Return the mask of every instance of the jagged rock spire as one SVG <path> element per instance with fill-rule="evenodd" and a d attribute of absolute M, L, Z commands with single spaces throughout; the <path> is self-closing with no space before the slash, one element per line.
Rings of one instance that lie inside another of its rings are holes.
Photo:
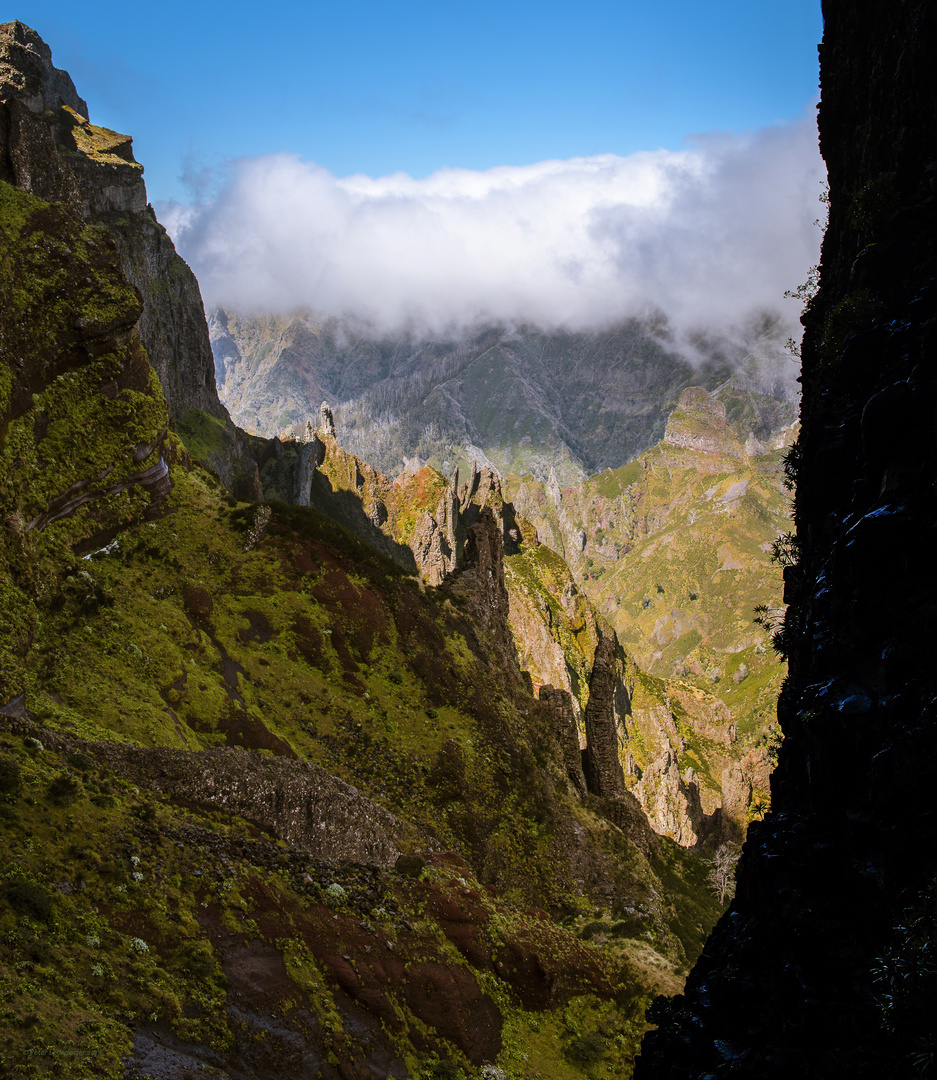
<path fill-rule="evenodd" d="M 625 789 L 623 772 L 618 753 L 618 737 L 615 705 L 614 701 L 617 681 L 615 673 L 615 657 L 617 638 L 615 634 L 600 631 L 595 653 L 589 688 L 589 698 L 585 711 L 586 740 L 585 771 L 589 790 L 604 798 L 622 797 Z"/>
<path fill-rule="evenodd" d="M 51 49 L 34 30 L 19 20 L 0 24 L 0 96 L 7 96 L 6 91 L 11 89 L 32 113 L 39 114 L 66 106 L 85 118 L 89 116 L 87 103 L 79 96 L 72 80 L 68 73 L 53 66 Z"/>
<path fill-rule="evenodd" d="M 582 766 L 582 753 L 580 747 L 579 732 L 570 691 L 555 688 L 550 685 L 543 685 L 539 691 L 539 698 L 550 708 L 553 719 L 554 733 L 560 745 L 567 774 L 580 797 L 584 798 L 587 792 L 587 787 Z"/>
<path fill-rule="evenodd" d="M 335 437 L 335 433 L 334 418 L 332 410 L 327 401 L 322 401 L 320 408 L 320 431 L 327 436 Z"/>

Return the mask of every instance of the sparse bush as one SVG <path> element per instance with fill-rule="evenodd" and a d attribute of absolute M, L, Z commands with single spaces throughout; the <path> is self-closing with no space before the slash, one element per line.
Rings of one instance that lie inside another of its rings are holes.
<path fill-rule="evenodd" d="M 346 890 L 338 883 L 331 883 L 325 890 L 326 899 L 330 906 L 336 906 L 344 903 L 347 897 Z"/>
<path fill-rule="evenodd" d="M 606 1044 L 603 1038 L 596 1032 L 591 1032 L 573 1039 L 566 1051 L 567 1057 L 572 1061 L 579 1064 L 593 1064 L 601 1060 L 606 1051 Z"/>
<path fill-rule="evenodd" d="M 397 859 L 395 865 L 395 871 L 402 875 L 413 878 L 419 878 L 422 874 L 426 866 L 425 860 L 421 857 L 417 855 L 408 855 L 402 854 Z"/>
<path fill-rule="evenodd" d="M 212 958 L 197 947 L 189 946 L 180 954 L 180 965 L 185 972 L 200 981 L 207 979 L 212 973 L 214 969 Z"/>
<path fill-rule="evenodd" d="M 183 603 L 188 613 L 194 618 L 199 619 L 206 618 L 213 613 L 213 600 L 209 591 L 201 586 L 194 585 L 186 588 L 183 593 Z"/>
<path fill-rule="evenodd" d="M 256 508 L 243 550 L 250 551 L 264 539 L 271 519 L 272 512 L 270 506 L 262 505 Z"/>
<path fill-rule="evenodd" d="M 787 532 L 779 534 L 771 546 L 771 560 L 782 567 L 788 567 L 797 565 L 800 559 L 800 547 L 798 537 L 792 532 Z"/>
<path fill-rule="evenodd" d="M 66 761 L 71 767 L 76 769 L 81 772 L 86 773 L 92 771 L 94 767 L 94 763 L 88 755 L 80 752 L 71 752 L 66 757 Z"/>
<path fill-rule="evenodd" d="M 739 858 L 739 852 L 735 844 L 723 843 L 716 852 L 713 863 L 708 875 L 708 881 L 711 889 L 719 898 L 720 904 L 724 904 L 727 897 L 731 899 L 734 895 L 736 865 Z"/>
<path fill-rule="evenodd" d="M 464 1074 L 456 1064 L 449 1059 L 442 1059 L 432 1060 L 423 1067 L 422 1074 L 424 1080 L 463 1080 Z"/>
<path fill-rule="evenodd" d="M 33 963 L 43 965 L 48 964 L 52 957 L 52 950 L 50 944 L 36 933 L 30 933 L 24 938 L 23 949 L 26 957 Z"/>
<path fill-rule="evenodd" d="M 14 910 L 21 914 L 41 922 L 47 923 L 51 922 L 53 912 L 51 896 L 43 887 L 34 882 L 24 879 L 16 879 L 5 883 L 2 889 L 2 895 Z"/>
<path fill-rule="evenodd" d="M 637 936 L 645 927 L 645 923 L 638 914 L 625 919 L 617 921 L 611 926 L 611 935 L 616 938 L 628 938 Z"/>
<path fill-rule="evenodd" d="M 47 790 L 48 796 L 55 805 L 64 806 L 72 804 L 81 793 L 82 787 L 79 779 L 65 772 L 55 777 L 50 783 Z"/>
<path fill-rule="evenodd" d="M 19 790 L 22 780 L 21 771 L 17 762 L 16 762 L 5 757 L 0 759 L 0 795 L 13 795 Z"/>
<path fill-rule="evenodd" d="M 933 879 L 928 886 L 914 897 L 908 907 L 898 913 L 887 949 L 873 964 L 872 973 L 876 986 L 875 995 L 885 1036 L 896 1059 L 901 1062 L 900 1075 L 932 1076 L 937 1053 L 933 1036 L 933 1003 L 937 989 L 937 971 L 933 958 L 933 944 L 937 927 L 937 879 Z"/>
<path fill-rule="evenodd" d="M 593 921 L 584 926 L 580 932 L 580 937 L 584 940 L 590 940 L 600 934 L 605 934 L 609 928 L 605 922 Z"/>
<path fill-rule="evenodd" d="M 402 684 L 403 680 L 403 676 L 401 671 L 396 669 L 390 672 L 389 672 L 387 677 L 390 682 L 396 685 Z"/>
<path fill-rule="evenodd" d="M 782 458 L 784 478 L 782 482 L 784 487 L 790 491 L 795 491 L 799 472 L 802 465 L 803 457 L 802 447 L 799 441 L 791 445 Z"/>

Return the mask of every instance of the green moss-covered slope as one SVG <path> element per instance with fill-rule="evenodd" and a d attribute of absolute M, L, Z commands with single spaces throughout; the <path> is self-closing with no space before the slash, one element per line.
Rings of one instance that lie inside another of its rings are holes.
<path fill-rule="evenodd" d="M 16 320 L 2 323 L 3 423 L 0 429 L 3 619 L 0 712 L 0 952 L 3 1061 L 29 1075 L 122 1076 L 128 1067 L 174 1075 L 246 1060 L 261 1074 L 344 1076 L 372 1061 L 394 1076 L 477 1075 L 486 1063 L 515 1076 L 577 1077 L 599 1065 L 627 1075 L 649 994 L 675 989 L 718 911 L 698 863 L 675 846 L 623 830 L 573 796 L 545 708 L 502 671 L 487 635 L 455 596 L 429 588 L 312 508 L 236 502 L 167 429 L 165 403 L 136 336 L 138 294 L 122 279 L 110 240 L 54 207 L 2 185 L 4 248 L 0 289 Z"/>
<path fill-rule="evenodd" d="M 67 552 L 144 517 L 169 487 L 162 455 L 167 419 L 163 396 L 134 330 L 140 311 L 139 296 L 122 276 L 113 245 L 103 230 L 82 226 L 65 212 L 0 182 L 0 307 L 0 501 L 0 578 L 9 630 L 0 641 L 0 703 L 23 692 L 23 670 L 17 660 L 38 629 L 37 602 L 52 588 Z"/>

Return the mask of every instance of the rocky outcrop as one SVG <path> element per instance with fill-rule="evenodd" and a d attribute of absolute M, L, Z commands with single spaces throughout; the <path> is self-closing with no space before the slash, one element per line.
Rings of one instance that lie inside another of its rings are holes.
<path fill-rule="evenodd" d="M 777 710 L 785 737 L 772 783 L 772 814 L 751 828 L 737 872 L 737 895 L 687 982 L 686 995 L 653 1015 L 659 1029 L 646 1039 L 635 1076 L 657 1080 L 720 1077 L 909 1077 L 931 1067 L 937 1031 L 932 1002 L 933 883 L 937 874 L 937 816 L 934 812 L 937 682 L 930 629 L 937 619 L 937 586 L 933 542 L 937 511 L 937 449 L 933 421 L 937 403 L 934 352 L 937 341 L 937 127 L 937 84 L 933 77 L 937 13 L 932 3 L 825 0 L 821 71 L 820 136 L 830 180 L 829 223 L 823 245 L 819 294 L 807 305 L 802 353 L 802 429 L 786 467 L 796 483 L 797 562 L 785 569 L 786 618 L 777 640 L 789 657 L 789 674 Z"/>
<path fill-rule="evenodd" d="M 325 458 L 325 446 L 319 439 L 311 422 L 307 420 L 301 435 L 297 440 L 297 454 L 292 501 L 297 505 L 309 507 L 314 474 Z M 295 437 L 293 430 L 288 428 L 288 437 L 292 442 Z M 285 433 L 280 435 L 280 441 L 285 441 Z M 323 405 L 323 410 L 328 407 Z"/>
<path fill-rule="evenodd" d="M 604 798 L 619 798 L 624 792 L 624 777 L 619 756 L 619 719 L 628 709 L 627 692 L 621 680 L 616 677 L 616 653 L 618 645 L 614 632 L 600 633 L 595 652 L 589 686 L 589 698 L 585 711 L 586 747 L 584 754 L 584 773 L 589 790 Z"/>
<path fill-rule="evenodd" d="M 643 770 L 641 778 L 632 790 L 643 808 L 655 832 L 670 837 L 682 846 L 689 847 L 696 845 L 700 838 L 700 827 L 704 817 L 699 787 L 694 770 L 690 766 L 682 771 L 676 754 L 671 750 L 662 758 L 657 759 Z"/>
<path fill-rule="evenodd" d="M 664 444 L 711 454 L 718 454 L 739 458 L 745 456 L 745 450 L 726 422 L 726 406 L 707 392 L 704 388 L 694 386 L 683 389 L 676 408 L 668 419 L 663 440 Z"/>
<path fill-rule="evenodd" d="M 453 569 L 455 564 L 455 551 L 446 532 L 438 523 L 438 519 L 428 513 L 424 513 L 415 526 L 411 539 L 410 546 L 423 580 L 432 585 L 440 585 Z"/>
<path fill-rule="evenodd" d="M 193 752 L 162 748 L 141 748 L 114 743 L 91 742 L 45 729 L 21 713 L 15 718 L 8 707 L 3 713 L 6 728 L 40 740 L 44 747 L 94 760 L 97 767 L 106 769 L 179 802 L 238 815 L 309 858 L 328 863 L 350 863 L 387 869 L 394 866 L 402 849 L 411 850 L 427 840 L 417 829 L 364 796 L 358 790 L 311 762 L 228 747 Z"/>
<path fill-rule="evenodd" d="M 199 287 L 194 275 L 175 250 L 171 240 L 146 203 L 139 211 L 112 211 L 97 213 L 93 219 L 109 227 L 117 242 L 127 276 L 140 291 L 145 304 L 141 322 L 141 335 L 150 362 L 158 373 L 172 417 L 183 417 L 188 410 L 197 409 L 223 421 L 232 433 L 236 432 L 217 396 L 213 360 Z M 88 186 L 96 186 L 101 180 L 89 167 Z M 136 194 L 134 205 L 146 197 L 142 190 Z"/>
<path fill-rule="evenodd" d="M 68 74 L 51 66 L 51 51 L 35 32 L 20 22 L 0 24 L 0 178 L 46 201 L 63 203 L 75 214 L 80 213 L 81 198 L 75 177 L 58 152 L 53 129 L 44 117 L 62 113 L 63 106 L 84 111 L 88 106 L 79 98 Z"/>
<path fill-rule="evenodd" d="M 425 511 L 415 526 L 410 542 L 410 546 L 423 579 L 430 585 L 440 585 L 456 567 L 458 538 L 460 523 L 460 500 L 458 494 L 458 471 L 456 469 L 448 486 L 440 495 L 434 514 Z"/>
<path fill-rule="evenodd" d="M 545 684 L 539 691 L 539 699 L 549 707 L 552 716 L 555 736 L 561 748 L 563 759 L 567 774 L 578 795 L 583 799 L 588 791 L 582 765 L 582 751 L 580 745 L 579 731 L 571 695 L 566 691 Z"/>
<path fill-rule="evenodd" d="M 350 862 L 392 868 L 404 843 L 411 847 L 418 838 L 413 828 L 315 764 L 228 748 L 218 748 L 195 753 L 159 749 L 134 750 L 111 746 L 97 751 L 114 768 L 141 784 L 207 808 L 221 809 L 249 820 L 308 856 L 326 862 Z"/>
<path fill-rule="evenodd" d="M 227 421 L 227 412 L 217 399 L 213 360 L 198 284 L 147 204 L 142 167 L 133 158 L 131 138 L 89 123 L 87 105 L 78 95 L 68 74 L 53 67 L 51 50 L 33 30 L 18 21 L 0 25 L 0 163 L 0 176 L 42 198 L 65 202 L 90 222 L 107 226 L 118 245 L 124 272 L 144 299 L 139 332 L 149 360 L 157 372 L 173 418 L 194 407 Z"/>
<path fill-rule="evenodd" d="M 37 34 L 21 21 L 0 24 L 0 84 L 10 90 L 30 112 L 36 115 L 57 110 L 61 106 L 66 106 L 84 116 L 88 115 L 87 105 L 79 96 L 69 73 L 53 67 L 51 49 Z"/>
<path fill-rule="evenodd" d="M 334 519 L 410 572 L 417 568 L 411 546 L 397 539 L 401 504 L 394 482 L 369 464 L 342 449 L 337 443 L 331 409 L 323 402 L 320 411 L 320 423 L 314 434 L 308 421 L 302 440 L 292 444 L 297 453 L 288 469 L 287 490 L 293 493 L 293 499 L 303 498 L 303 504 L 312 506 Z M 264 471 L 261 476 L 265 492 L 269 491 L 269 473 Z"/>
<path fill-rule="evenodd" d="M 320 428 L 324 436 L 334 438 L 336 433 L 335 429 L 333 412 L 328 402 L 323 401 L 320 406 Z M 307 428 L 311 422 L 307 420 Z"/>
<path fill-rule="evenodd" d="M 104 220 L 106 215 L 136 215 L 146 211 L 147 204 L 142 165 L 135 161 L 132 150 L 132 139 L 128 136 L 92 125 L 83 113 L 63 104 L 58 111 L 58 121 L 55 128 L 57 144 L 77 182 L 81 199 L 83 217 L 90 221 Z"/>
<path fill-rule="evenodd" d="M 469 528 L 462 561 L 447 583 L 448 589 L 471 605 L 481 629 L 495 633 L 500 640 L 510 635 L 508 624 L 509 602 L 504 580 L 503 553 L 504 549 L 501 525 L 489 507 L 483 507 L 474 524 Z M 513 655 L 513 639 L 510 646 Z"/>

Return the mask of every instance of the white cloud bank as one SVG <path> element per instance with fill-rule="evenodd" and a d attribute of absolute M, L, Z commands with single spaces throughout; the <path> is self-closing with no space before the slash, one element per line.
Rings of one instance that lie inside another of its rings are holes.
<path fill-rule="evenodd" d="M 806 120 L 744 136 L 706 136 L 692 150 L 638 153 L 625 158 L 609 155 L 479 171 L 444 169 L 418 181 L 402 173 L 377 179 L 359 175 L 340 179 L 316 165 L 285 154 L 233 162 L 224 187 L 213 201 L 160 207 L 160 216 L 197 275 L 207 305 L 282 312 L 302 307 L 320 314 L 357 316 L 389 330 L 413 324 L 436 332 L 481 320 L 528 321 L 544 326 L 598 327 L 651 308 L 663 309 L 678 327 L 728 328 L 754 309 L 782 309 L 794 324 L 799 311 L 782 293 L 803 281 L 817 257 L 820 183 L 825 174 L 818 152 L 815 123 Z"/>

